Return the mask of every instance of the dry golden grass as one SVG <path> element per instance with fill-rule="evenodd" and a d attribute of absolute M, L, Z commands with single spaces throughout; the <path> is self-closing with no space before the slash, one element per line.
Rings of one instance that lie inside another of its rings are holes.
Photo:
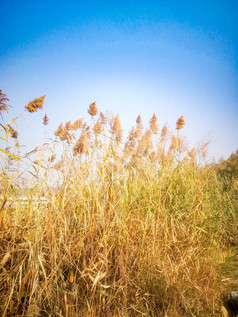
<path fill-rule="evenodd" d="M 58 139 L 53 145 L 45 145 L 37 154 L 31 173 L 35 175 L 29 184 L 6 191 L 2 207 L 0 261 L 0 295 L 2 299 L 0 306 L 1 316 L 169 316 L 224 316 L 226 310 L 222 301 L 223 295 L 237 285 L 236 258 L 238 239 L 237 205 L 238 181 L 234 179 L 229 188 L 224 189 L 224 184 L 212 167 L 197 164 L 199 151 L 194 149 L 188 150 L 183 144 L 181 136 L 165 127 L 159 133 L 156 115 L 152 117 L 149 129 L 144 131 L 140 115 L 136 121 L 136 128 L 132 128 L 124 145 L 122 141 L 122 129 L 119 116 L 108 120 L 101 112 L 98 117 L 93 104 L 89 108 L 92 117 L 90 126 L 80 119 L 73 124 L 60 125 L 55 134 Z M 181 117 L 177 122 L 177 130 L 181 129 L 185 124 Z M 28 197 L 24 204 L 18 198 L 22 195 Z M 79 122 L 78 129 L 71 128 Z"/>

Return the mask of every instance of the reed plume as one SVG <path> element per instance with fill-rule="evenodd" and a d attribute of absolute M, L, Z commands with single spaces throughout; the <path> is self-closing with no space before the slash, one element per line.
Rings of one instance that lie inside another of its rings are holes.
<path fill-rule="evenodd" d="M 108 122 L 107 121 L 106 115 L 105 115 L 101 112 L 100 111 L 99 117 L 101 124 L 104 125 Z"/>
<path fill-rule="evenodd" d="M 157 118 L 155 114 L 153 114 L 152 119 L 151 117 L 149 124 L 150 122 L 150 126 L 151 130 L 154 134 L 158 134 L 158 129 Z"/>
<path fill-rule="evenodd" d="M 166 137 L 168 132 L 168 128 L 167 125 L 164 125 L 161 132 L 161 141 L 164 141 L 165 137 Z"/>
<path fill-rule="evenodd" d="M 96 120 L 98 121 L 94 124 L 93 130 L 96 135 L 100 134 L 102 130 L 102 122 L 100 120 Z"/>
<path fill-rule="evenodd" d="M 152 134 L 152 130 L 150 129 L 149 128 L 141 138 L 138 143 L 137 152 L 137 154 L 148 154 L 148 153 L 152 148 L 153 150 L 153 143 L 151 138 Z"/>
<path fill-rule="evenodd" d="M 49 119 L 46 113 L 45 116 L 43 118 L 43 125 L 48 125 L 49 121 Z"/>
<path fill-rule="evenodd" d="M 170 148 L 176 151 L 177 150 L 179 149 L 179 142 L 177 137 L 173 135 L 172 138 L 171 143 L 171 147 Z"/>
<path fill-rule="evenodd" d="M 185 124 L 185 122 L 183 116 L 182 116 L 177 120 L 176 125 L 176 129 L 179 130 L 183 128 Z"/>
<path fill-rule="evenodd" d="M 85 130 L 83 130 L 79 138 L 75 144 L 73 148 L 73 154 L 74 156 L 78 154 L 88 154 L 89 150 L 89 147 L 87 134 Z"/>
<path fill-rule="evenodd" d="M 62 123 L 60 125 L 54 133 L 54 135 L 59 137 L 61 141 L 68 140 L 66 141 L 70 142 L 72 138 L 67 129 L 67 128 L 64 127 Z"/>
<path fill-rule="evenodd" d="M 137 148 L 137 152 L 135 153 L 139 154 L 143 154 L 145 150 L 146 147 L 145 140 L 143 137 L 139 140 Z"/>
<path fill-rule="evenodd" d="M 135 138 L 139 138 L 142 136 L 142 132 L 143 126 L 142 128 L 142 123 L 138 123 L 134 133 Z"/>
<path fill-rule="evenodd" d="M 10 134 L 13 139 L 17 139 L 18 135 L 18 132 L 15 130 L 9 125 L 8 127 Z"/>
<path fill-rule="evenodd" d="M 54 133 L 55 136 L 59 136 L 59 137 L 63 134 L 64 128 L 62 122 Z"/>
<path fill-rule="evenodd" d="M 92 116 L 96 116 L 98 112 L 98 110 L 96 106 L 96 102 L 94 102 L 89 105 L 88 113 Z"/>
<path fill-rule="evenodd" d="M 194 146 L 191 150 L 191 151 L 188 152 L 188 154 L 192 162 L 196 161 L 195 160 L 196 155 Z"/>
<path fill-rule="evenodd" d="M 126 156 L 127 157 L 133 154 L 136 148 L 136 142 L 135 133 L 135 129 L 133 126 L 132 129 L 131 129 L 127 138 L 128 141 L 125 144 L 124 149 L 124 153 Z"/>
<path fill-rule="evenodd" d="M 149 156 L 149 158 L 152 163 L 156 163 L 157 162 L 159 157 L 158 156 L 156 152 L 154 151 L 152 151 Z"/>
<path fill-rule="evenodd" d="M 83 119 L 79 119 L 77 120 L 71 125 L 70 124 L 69 130 L 76 130 L 81 128 L 83 124 L 82 125 Z"/>
<path fill-rule="evenodd" d="M 144 136 L 145 144 L 145 154 L 149 152 L 149 151 L 153 149 L 153 143 L 151 138 L 152 136 L 152 131 L 153 130 L 149 129 L 145 132 Z"/>
<path fill-rule="evenodd" d="M 162 159 L 164 155 L 164 147 L 161 143 L 157 143 L 156 145 L 157 149 L 157 154 L 160 159 Z"/>
<path fill-rule="evenodd" d="M 124 151 L 125 157 L 129 157 L 127 156 L 133 155 L 136 149 L 136 140 L 133 140 L 126 142 L 124 149 Z"/>
<path fill-rule="evenodd" d="M 90 127 L 91 126 L 87 126 L 86 128 L 86 132 L 87 140 L 89 141 L 91 139 L 92 133 Z"/>
<path fill-rule="evenodd" d="M 44 98 L 45 100 L 45 95 L 38 98 L 33 99 L 35 100 L 29 102 L 28 105 L 25 106 L 26 110 L 31 113 L 33 112 L 37 112 L 38 109 L 42 109 L 43 108 Z"/>
<path fill-rule="evenodd" d="M 138 124 L 142 124 L 141 116 L 139 114 L 136 120 L 137 125 Z"/>
<path fill-rule="evenodd" d="M 132 127 L 127 138 L 129 142 L 130 141 L 131 141 L 135 139 L 135 129 L 136 128 Z"/>
<path fill-rule="evenodd" d="M 63 160 L 61 160 L 55 164 L 54 167 L 55 170 L 58 170 L 62 169 L 63 165 Z"/>
<path fill-rule="evenodd" d="M 2 113 L 4 112 L 8 112 L 9 108 L 10 108 L 12 107 L 8 104 L 9 100 L 6 96 L 6 94 L 4 94 L 3 95 L 2 90 L 0 90 L 0 114 L 3 119 Z"/>
<path fill-rule="evenodd" d="M 122 139 L 122 130 L 120 121 L 119 116 L 119 114 L 117 114 L 117 116 L 112 120 L 111 125 L 111 130 L 117 141 L 121 141 Z"/>
<path fill-rule="evenodd" d="M 71 126 L 71 121 L 68 121 L 67 123 L 66 121 L 65 128 L 68 132 L 70 130 L 72 125 Z"/>

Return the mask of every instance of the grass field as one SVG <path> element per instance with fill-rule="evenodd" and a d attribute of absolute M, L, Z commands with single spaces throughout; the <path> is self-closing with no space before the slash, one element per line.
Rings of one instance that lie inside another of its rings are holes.
<path fill-rule="evenodd" d="M 50 144 L 46 143 L 32 155 L 31 167 L 19 178 L 19 166 L 24 159 L 16 160 L 19 145 L 11 130 L 13 123 L 5 125 L 5 132 L 12 136 L 15 152 L 8 150 L 9 155 L 2 157 L 1 213 L 0 276 L 0 316 L 165 316 L 169 317 L 186 316 L 228 316 L 228 312 L 222 300 L 230 290 L 238 290 L 238 261 L 237 257 L 238 247 L 238 155 L 234 153 L 233 160 L 215 165 L 205 165 L 206 144 L 196 148 L 189 149 L 181 135 L 185 123 L 183 117 L 179 118 L 173 131 L 166 126 L 160 128 L 154 114 L 147 128 L 143 127 L 140 115 L 128 136 L 124 136 L 119 116 L 108 117 L 98 111 L 95 102 L 88 109 L 90 117 L 88 123 L 81 119 L 61 125 L 55 132 L 56 140 Z M 33 112 L 43 107 L 44 98 L 29 103 L 25 111 Z M 20 200 L 21 195 L 26 197 L 23 205 Z M 47 127 L 47 117 L 44 122 Z"/>

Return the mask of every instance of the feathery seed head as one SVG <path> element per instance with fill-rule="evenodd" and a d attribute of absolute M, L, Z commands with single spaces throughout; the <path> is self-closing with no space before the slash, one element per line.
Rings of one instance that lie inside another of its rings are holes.
<path fill-rule="evenodd" d="M 152 134 L 152 130 L 150 129 L 146 131 L 144 135 L 145 142 L 146 148 L 146 153 L 148 153 L 152 148 L 153 150 L 153 143 L 151 139 Z"/>
<path fill-rule="evenodd" d="M 125 158 L 126 157 L 127 157 L 133 154 L 134 154 L 136 147 L 136 140 L 133 140 L 126 142 L 124 149 Z"/>
<path fill-rule="evenodd" d="M 89 105 L 88 113 L 92 116 L 96 116 L 98 112 L 98 110 L 96 106 L 96 102 L 94 102 Z"/>
<path fill-rule="evenodd" d="M 29 102 L 25 107 L 26 108 L 28 112 L 32 113 L 33 112 L 37 112 L 38 109 L 42 109 L 43 108 L 44 98 L 45 100 L 45 95 L 38 98 L 33 99 L 35 100 Z"/>
<path fill-rule="evenodd" d="M 196 153 L 195 152 L 195 148 L 193 147 L 191 151 L 188 152 L 189 158 L 190 156 L 191 161 L 194 161 L 195 159 Z"/>
<path fill-rule="evenodd" d="M 43 125 L 48 125 L 49 121 L 49 119 L 46 113 L 45 116 L 43 118 Z"/>
<path fill-rule="evenodd" d="M 183 116 L 182 116 L 177 120 L 176 125 L 176 129 L 179 130 L 183 128 L 185 124 L 185 122 Z"/>
<path fill-rule="evenodd" d="M 137 124 L 137 126 L 135 130 L 134 136 L 136 137 L 134 138 L 140 138 L 142 135 L 142 130 L 143 126 L 142 128 L 142 123 L 138 123 L 140 124 Z"/>
<path fill-rule="evenodd" d="M 9 125 L 8 128 L 12 138 L 15 139 L 17 139 L 18 135 L 18 132 L 15 130 Z"/>
<path fill-rule="evenodd" d="M 157 149 L 157 154 L 160 159 L 163 157 L 164 153 L 164 147 L 161 143 L 157 143 L 156 145 Z"/>
<path fill-rule="evenodd" d="M 113 134 L 114 134 L 117 141 L 121 141 L 122 139 L 122 130 L 120 121 L 119 116 L 119 114 L 117 114 L 117 116 L 112 120 L 111 125 L 111 129 Z"/>
<path fill-rule="evenodd" d="M 54 135 L 59 137 L 61 141 L 67 140 L 68 142 L 71 141 L 72 137 L 71 136 L 68 132 L 68 130 L 64 127 L 63 126 L 62 122 L 60 125 L 54 133 Z"/>
<path fill-rule="evenodd" d="M 55 170 L 60 170 L 63 166 L 63 160 L 61 160 L 55 164 L 54 167 Z"/>
<path fill-rule="evenodd" d="M 62 122 L 54 133 L 55 136 L 59 136 L 63 133 L 64 127 L 63 129 L 63 125 Z"/>
<path fill-rule="evenodd" d="M 161 132 L 161 139 L 164 140 L 168 132 L 168 130 L 167 125 L 164 125 Z"/>
<path fill-rule="evenodd" d="M 143 137 L 139 140 L 137 148 L 137 154 L 140 154 L 144 153 L 146 146 L 146 144 L 144 139 Z"/>
<path fill-rule="evenodd" d="M 108 122 L 107 121 L 106 115 L 105 115 L 101 112 L 100 111 L 99 117 L 101 124 L 104 125 Z"/>
<path fill-rule="evenodd" d="M 75 144 L 73 148 L 73 154 L 74 156 L 78 154 L 87 154 L 89 152 L 89 148 L 87 135 L 85 131 L 86 130 L 83 130 L 79 138 Z"/>
<path fill-rule="evenodd" d="M 136 120 L 137 125 L 138 124 L 142 124 L 141 116 L 139 114 Z"/>
<path fill-rule="evenodd" d="M 135 136 L 135 129 L 136 128 L 132 127 L 127 138 L 130 142 L 131 141 L 134 140 Z"/>
<path fill-rule="evenodd" d="M 69 130 L 76 130 L 81 128 L 82 126 L 83 119 L 79 119 L 77 120 L 71 125 L 70 126 Z"/>
<path fill-rule="evenodd" d="M 6 96 L 6 94 L 4 94 L 3 95 L 2 90 L 0 90 L 0 114 L 3 119 L 2 113 L 4 112 L 8 112 L 8 110 L 11 106 L 8 104 L 9 100 Z"/>
<path fill-rule="evenodd" d="M 102 122 L 99 120 L 97 120 L 97 121 L 94 125 L 93 129 L 95 134 L 97 135 L 101 133 L 102 129 Z"/>
<path fill-rule="evenodd" d="M 67 123 L 66 121 L 65 128 L 68 132 L 69 131 L 72 125 L 71 126 L 71 121 L 68 121 Z"/>
<path fill-rule="evenodd" d="M 157 159 L 158 161 L 158 156 L 155 151 L 154 151 L 150 153 L 149 158 L 152 163 L 156 163 Z"/>
<path fill-rule="evenodd" d="M 152 118 L 150 120 L 150 127 L 151 129 L 154 134 L 158 134 L 158 129 L 157 118 L 155 114 L 153 114 Z"/>
<path fill-rule="evenodd" d="M 172 138 L 171 145 L 171 149 L 175 150 L 175 151 L 179 149 L 179 143 L 178 138 L 173 135 Z"/>

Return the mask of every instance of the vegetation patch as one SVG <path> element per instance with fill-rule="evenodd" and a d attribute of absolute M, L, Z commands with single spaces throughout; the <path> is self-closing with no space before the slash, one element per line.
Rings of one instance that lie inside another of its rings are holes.
<path fill-rule="evenodd" d="M 238 290 L 237 280 L 238 230 L 238 180 L 237 176 L 238 154 L 234 154 L 226 161 L 215 164 L 206 164 L 206 143 L 197 148 L 189 148 L 181 132 L 185 124 L 183 116 L 178 119 L 173 131 L 166 126 L 160 127 L 155 113 L 145 129 L 140 115 L 126 138 L 124 137 L 119 115 L 113 116 L 99 112 L 95 102 L 88 107 L 89 121 L 79 118 L 61 125 L 55 130 L 55 141 L 45 140 L 43 147 L 21 155 L 15 119 L 6 124 L 1 124 L 2 143 L 7 143 L 8 150 L 1 148 L 1 177 L 0 286 L 0 316 L 180 316 L 227 316 L 231 313 L 223 301 L 229 292 Z M 34 100 L 27 105 L 25 111 L 34 112 L 43 108 L 44 96 Z M 9 109 L 8 98 L 1 92 L 0 115 Z M 24 159 L 31 162 L 27 170 L 23 170 Z M 49 119 L 46 114 L 42 123 L 47 127 Z"/>

